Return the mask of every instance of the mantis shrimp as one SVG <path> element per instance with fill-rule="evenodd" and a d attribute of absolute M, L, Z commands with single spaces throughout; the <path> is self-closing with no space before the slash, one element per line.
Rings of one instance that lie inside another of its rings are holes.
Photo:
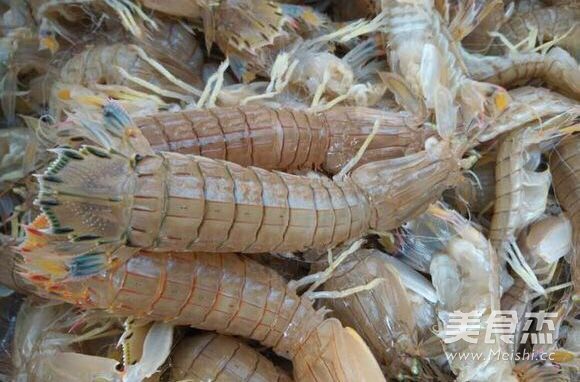
<path fill-rule="evenodd" d="M 539 217 L 545 210 L 551 178 L 549 171 L 535 171 L 539 164 L 541 154 L 537 149 L 534 153 L 534 145 L 540 142 L 538 138 L 545 139 L 537 129 L 524 127 L 508 134 L 502 139 L 497 154 L 495 175 L 496 183 L 496 198 L 490 233 L 490 239 L 497 251 L 501 251 L 505 242 L 514 238 L 517 232 Z"/>
<path fill-rule="evenodd" d="M 371 132 L 375 136 L 357 164 L 362 164 L 378 160 L 403 156 L 407 153 L 420 151 L 431 131 L 420 127 L 408 113 L 383 111 L 357 107 L 337 107 L 318 113 L 282 108 L 277 109 L 260 106 L 241 106 L 236 108 L 228 107 L 156 114 L 134 120 L 135 124 L 147 139 L 155 151 L 167 151 L 199 155 L 210 158 L 227 160 L 244 166 L 256 166 L 264 169 L 289 170 L 321 168 L 332 174 L 337 173 L 359 150 Z M 375 123 L 379 125 L 377 130 L 372 130 Z"/>
<path fill-rule="evenodd" d="M 85 275 L 97 273 L 108 266 L 111 252 L 126 243 L 129 247 L 177 251 L 243 252 L 248 253 L 297 251 L 312 248 L 325 249 L 363 235 L 371 229 L 384 230 L 395 228 L 408 218 L 420 213 L 447 188 L 458 180 L 461 164 L 455 149 L 449 142 L 435 140 L 428 144 L 428 149 L 405 157 L 369 163 L 354 170 L 350 176 L 332 181 L 324 177 L 296 176 L 194 156 L 163 152 L 155 154 L 126 113 L 116 104 L 105 105 L 105 124 L 121 141 L 97 128 L 92 131 L 108 147 L 118 146 L 120 151 L 108 151 L 102 148 L 86 146 L 80 150 L 65 148 L 55 149 L 60 156 L 39 179 L 41 189 L 38 202 L 51 224 L 47 234 L 68 236 L 75 243 L 61 248 L 67 255 L 47 256 L 64 270 L 75 270 L 74 262 L 89 260 L 96 267 Z"/>
<path fill-rule="evenodd" d="M 461 339 L 457 341 L 447 341 L 448 336 L 453 336 L 452 315 L 459 311 L 476 315 L 482 328 L 487 327 L 494 311 L 500 310 L 500 271 L 502 267 L 490 242 L 462 216 L 441 206 L 434 206 L 431 212 L 448 223 L 447 228 L 452 234 L 443 252 L 436 254 L 431 261 L 431 277 L 439 299 L 438 314 L 440 322 L 439 336 L 445 341 L 444 346 L 451 368 L 460 381 L 486 381 L 491 380 L 514 381 L 531 380 L 545 378 L 551 380 L 566 380 L 563 372 L 553 365 L 543 365 L 529 364 L 525 362 L 514 365 L 512 359 L 504 357 L 494 358 L 491 353 L 504 353 L 512 351 L 504 341 L 499 340 L 499 334 L 482 329 L 471 334 L 477 338 L 476 342 L 470 342 Z M 516 282 L 504 297 L 503 307 L 521 311 L 526 309 L 527 300 L 525 283 Z M 479 353 L 484 355 L 478 359 L 459 360 L 459 357 L 451 358 L 449 354 L 461 354 Z"/>
<path fill-rule="evenodd" d="M 198 23 L 203 23 L 206 43 L 208 50 L 215 42 L 228 58 L 233 70 L 239 78 L 249 82 L 257 74 L 268 76 L 276 55 L 286 46 L 299 41 L 325 28 L 328 23 L 327 18 L 310 7 L 285 4 L 262 0 L 222 0 L 213 4 L 209 2 L 195 2 L 188 0 L 176 0 L 168 1 L 144 0 L 142 5 L 164 13 L 188 18 Z"/>
<path fill-rule="evenodd" d="M 274 271 L 247 258 L 232 254 L 149 252 L 128 250 L 133 256 L 109 270 L 83 280 L 55 284 L 34 273 L 36 266 L 30 262 L 23 266 L 30 272 L 27 277 L 52 292 L 59 298 L 86 308 L 106 309 L 113 314 L 158 321 L 169 322 L 174 325 L 187 325 L 206 330 L 213 330 L 223 334 L 238 335 L 255 340 L 272 349 L 279 355 L 292 360 L 294 365 L 294 377 L 296 381 L 325 381 L 384 380 L 376 361 L 362 339 L 352 329 L 344 328 L 337 319 L 325 319 L 326 310 L 314 310 L 312 298 L 316 292 L 299 297 L 293 287 Z M 31 235 L 21 248 L 24 252 L 48 244 L 37 231 L 47 227 L 47 220 L 41 215 L 29 228 Z M 40 257 L 36 265 L 43 261 Z"/>
<path fill-rule="evenodd" d="M 232 381 L 291 382 L 290 377 L 283 371 L 275 367 L 271 361 L 241 341 L 232 337 L 210 333 L 205 333 L 183 339 L 172 352 L 172 362 L 171 377 L 172 381 L 193 380 Z"/>

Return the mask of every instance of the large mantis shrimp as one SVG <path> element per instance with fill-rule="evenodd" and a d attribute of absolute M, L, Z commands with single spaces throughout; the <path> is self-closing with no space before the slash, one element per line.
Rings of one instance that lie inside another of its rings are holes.
<path fill-rule="evenodd" d="M 424 141 L 435 131 L 423 127 L 409 113 L 376 110 L 358 107 L 336 107 L 326 111 L 317 113 L 287 108 L 270 108 L 262 106 L 241 106 L 237 107 L 222 107 L 199 110 L 160 113 L 134 119 L 135 126 L 139 128 L 154 150 L 200 155 L 209 158 L 225 160 L 245 166 L 255 166 L 265 169 L 288 171 L 304 169 L 322 169 L 332 174 L 336 173 L 357 154 L 369 134 L 375 134 L 359 161 L 359 165 L 376 160 L 399 157 L 422 150 Z M 374 129 L 375 122 L 379 128 Z"/>
<path fill-rule="evenodd" d="M 105 106 L 106 126 L 123 141 L 119 142 L 99 129 L 92 130 L 103 144 L 125 146 L 128 156 L 119 151 L 87 146 L 79 151 L 67 148 L 55 149 L 60 156 L 39 179 L 41 187 L 38 203 L 51 223 L 50 234 L 70 238 L 70 244 L 59 243 L 59 255 L 46 257 L 60 264 L 65 274 L 73 275 L 77 266 L 87 260 L 96 267 L 89 273 L 86 264 L 81 267 L 85 276 L 107 267 L 112 251 L 124 244 L 134 248 L 146 248 L 170 251 L 244 252 L 248 253 L 297 251 L 311 248 L 325 249 L 363 235 L 371 229 L 384 230 L 395 228 L 408 218 L 419 213 L 458 179 L 461 166 L 458 156 L 465 147 L 454 148 L 449 142 L 433 140 L 425 151 L 399 158 L 369 163 L 354 170 L 350 176 L 331 181 L 324 177 L 296 176 L 199 157 L 172 153 L 154 153 L 126 113 L 113 103 Z"/>
<path fill-rule="evenodd" d="M 515 244 L 515 238 L 521 229 L 541 216 L 546 207 L 551 178 L 550 171 L 540 169 L 542 151 L 552 146 L 559 137 L 568 134 L 567 130 L 572 132 L 576 129 L 575 125 L 564 129 L 560 126 L 566 126 L 573 117 L 563 114 L 542 123 L 524 127 L 506 134 L 501 140 L 497 153 L 495 176 L 496 181 L 495 190 L 496 197 L 489 235 L 494 248 L 503 259 L 504 255 L 512 267 L 522 278 L 529 279 L 529 272 L 525 272 L 525 266 L 521 268 L 518 254 L 519 250 Z M 543 289 L 535 280 L 530 283 L 538 292 L 543 293 Z"/>
<path fill-rule="evenodd" d="M 549 171 L 535 171 L 539 163 L 541 153 L 538 149 L 535 153 L 533 145 L 539 143 L 540 132 L 533 128 L 524 127 L 507 134 L 501 141 L 497 155 L 495 176 L 496 182 L 496 198 L 490 234 L 490 239 L 496 250 L 500 251 L 507 240 L 514 239 L 517 231 L 539 217 L 544 211 L 546 204 L 551 178 Z"/>
<path fill-rule="evenodd" d="M 84 280 L 53 284 L 40 275 L 35 275 L 35 267 L 33 263 L 23 264 L 30 272 L 28 278 L 51 291 L 59 298 L 86 308 L 101 308 L 115 314 L 166 322 L 250 338 L 272 348 L 276 353 L 293 361 L 295 381 L 327 381 L 384 380 L 379 367 L 363 340 L 351 329 L 343 327 L 337 319 L 324 319 L 326 310 L 314 310 L 312 298 L 316 292 L 299 297 L 293 287 L 274 271 L 247 258 L 232 254 L 188 253 L 160 253 L 130 250 L 134 255 L 110 270 Z M 29 229 L 31 235 L 21 248 L 25 253 L 35 247 L 47 245 L 38 230 L 47 227 L 47 220 L 41 215 Z M 43 262 L 40 257 L 36 265 Z"/>

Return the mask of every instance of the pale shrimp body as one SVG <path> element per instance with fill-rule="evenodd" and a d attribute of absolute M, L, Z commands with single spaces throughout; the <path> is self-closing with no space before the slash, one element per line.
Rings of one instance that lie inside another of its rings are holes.
<path fill-rule="evenodd" d="M 450 35 L 444 29 L 443 22 L 431 2 L 415 1 L 383 0 L 382 7 L 387 16 L 387 23 L 388 45 L 392 55 L 391 65 L 394 72 L 400 72 L 417 95 L 422 95 L 430 99 L 435 94 L 425 94 L 425 90 L 436 91 L 428 86 L 435 85 L 427 83 L 420 76 L 423 57 L 425 49 L 428 44 L 434 46 L 440 60 L 441 72 L 436 80 L 445 88 L 455 88 L 452 92 L 466 79 L 465 70 L 458 54 L 457 48 L 451 40 Z"/>

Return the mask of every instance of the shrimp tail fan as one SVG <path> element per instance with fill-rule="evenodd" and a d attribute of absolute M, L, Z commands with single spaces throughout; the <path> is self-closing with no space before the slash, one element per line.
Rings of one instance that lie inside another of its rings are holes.
<path fill-rule="evenodd" d="M 36 202 L 42 213 L 30 226 L 26 227 L 26 239 L 19 248 L 24 260 L 24 273 L 29 276 L 38 277 L 49 280 L 70 280 L 91 276 L 108 267 L 113 252 L 125 241 L 126 235 L 125 231 L 129 224 L 132 201 L 131 197 L 136 181 L 136 175 L 133 168 L 135 160 L 113 150 L 107 150 L 93 146 L 83 146 L 78 150 L 62 147 L 50 150 L 58 155 L 43 174 L 37 175 L 39 190 Z"/>

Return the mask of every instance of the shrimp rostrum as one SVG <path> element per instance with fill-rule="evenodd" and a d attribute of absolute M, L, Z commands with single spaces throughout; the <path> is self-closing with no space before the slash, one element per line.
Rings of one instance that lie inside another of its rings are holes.
<path fill-rule="evenodd" d="M 385 231 L 396 227 L 409 217 L 420 213 L 450 185 L 458 180 L 461 164 L 448 142 L 434 140 L 427 150 L 400 158 L 369 163 L 354 170 L 351 175 L 334 180 L 316 176 L 296 176 L 194 156 L 163 152 L 155 154 L 124 112 L 115 104 L 105 105 L 105 123 L 119 139 L 98 129 L 92 132 L 106 145 L 119 145 L 119 151 L 90 146 L 80 149 L 60 148 L 55 150 L 59 156 L 40 178 L 41 189 L 38 202 L 51 226 L 45 233 L 66 238 L 56 256 L 46 255 L 72 278 L 78 262 L 88 260 L 95 268 L 82 267 L 84 276 L 95 273 L 109 265 L 113 251 L 126 243 L 129 247 L 168 251 L 194 251 L 258 253 L 263 252 L 282 252 L 330 248 L 348 240 L 360 237 L 372 229 Z"/>

